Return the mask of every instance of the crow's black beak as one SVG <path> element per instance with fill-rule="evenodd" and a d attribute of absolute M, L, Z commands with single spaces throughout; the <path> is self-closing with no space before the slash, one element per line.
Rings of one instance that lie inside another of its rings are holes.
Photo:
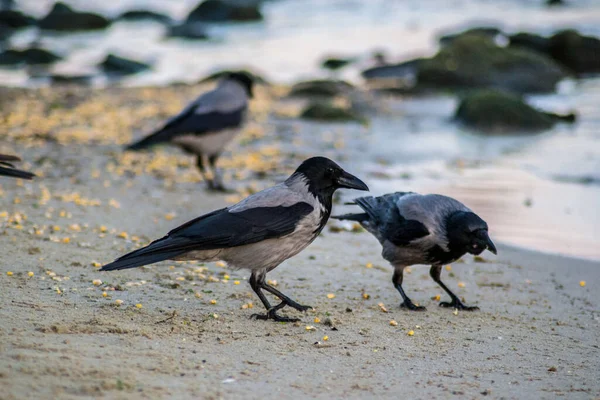
<path fill-rule="evenodd" d="M 347 188 L 365 191 L 369 191 L 368 186 L 358 178 L 344 171 L 341 176 L 337 177 L 337 183 L 338 187 L 343 188 Z"/>
<path fill-rule="evenodd" d="M 487 232 L 485 232 L 484 238 L 486 242 L 487 249 L 494 254 L 497 255 L 497 250 L 494 244 L 490 238 Z"/>

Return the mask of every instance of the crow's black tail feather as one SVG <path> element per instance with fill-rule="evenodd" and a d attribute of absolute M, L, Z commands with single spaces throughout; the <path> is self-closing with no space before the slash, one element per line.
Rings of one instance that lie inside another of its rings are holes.
<path fill-rule="evenodd" d="M 0 175 L 30 180 L 34 178 L 35 174 L 29 172 L 16 169 L 7 167 L 0 166 Z"/>
<path fill-rule="evenodd" d="M 109 271 L 127 269 L 155 263 L 167 260 L 172 259 L 188 251 L 185 247 L 181 248 L 181 240 L 171 238 L 167 236 L 151 243 L 147 246 L 124 255 L 113 262 L 103 266 L 100 271 Z"/>
<path fill-rule="evenodd" d="M 361 213 L 357 214 L 347 214 L 336 216 L 335 216 L 330 217 L 336 219 L 341 220 L 347 220 L 361 222 L 369 219 L 369 217 L 367 213 Z"/>
<path fill-rule="evenodd" d="M 158 131 L 147 136 L 142 139 L 127 146 L 124 149 L 134 151 L 141 150 L 163 143 L 168 142 L 174 137 L 168 130 L 162 129 Z"/>

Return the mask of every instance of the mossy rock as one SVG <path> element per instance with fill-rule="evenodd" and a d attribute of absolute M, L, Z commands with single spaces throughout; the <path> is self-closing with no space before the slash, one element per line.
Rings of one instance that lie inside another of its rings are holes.
<path fill-rule="evenodd" d="M 39 27 L 43 29 L 61 31 L 74 31 L 105 29 L 111 22 L 106 18 L 98 14 L 87 12 L 81 12 L 73 10 L 71 7 L 61 2 L 57 2 L 46 16 L 38 22 Z"/>
<path fill-rule="evenodd" d="M 127 11 L 118 16 L 117 20 L 133 21 L 150 20 L 165 24 L 170 24 L 174 21 L 167 15 L 147 10 L 143 10 L 133 10 Z"/>
<path fill-rule="evenodd" d="M 419 65 L 417 76 L 417 85 L 423 88 L 450 89 L 487 88 L 497 88 L 521 93 L 532 92 L 549 92 L 554 90 L 555 86 L 559 81 L 567 76 L 567 72 L 551 58 L 530 50 L 510 47 L 505 48 L 497 46 L 491 39 L 478 35 L 464 35 L 453 40 L 451 44 L 441 49 L 436 56 L 430 59 L 423 60 Z"/>
<path fill-rule="evenodd" d="M 304 109 L 300 115 L 300 118 L 310 120 L 325 122 L 357 122 L 365 124 L 366 120 L 361 116 L 351 110 L 337 106 L 324 102 L 315 102 L 310 104 Z"/>
<path fill-rule="evenodd" d="M 576 118 L 573 114 L 562 116 L 538 110 L 529 105 L 518 95 L 495 90 L 479 90 L 466 95 L 462 100 L 455 113 L 455 120 L 471 128 L 490 133 L 506 133 L 533 132 L 550 129 L 557 121 L 574 122 Z"/>
<path fill-rule="evenodd" d="M 106 73 L 112 75 L 127 75 L 134 74 L 150 69 L 150 65 L 137 61 L 114 55 L 109 53 L 102 63 L 99 64 L 99 68 L 100 68 Z"/>
<path fill-rule="evenodd" d="M 442 35 L 439 39 L 440 44 L 444 46 L 450 45 L 456 39 L 466 35 L 475 35 L 484 37 L 492 40 L 498 35 L 503 33 L 499 28 L 492 26 L 483 26 L 479 27 L 473 27 L 458 33 L 453 33 Z"/>
<path fill-rule="evenodd" d="M 195 22 L 193 23 L 184 23 L 179 25 L 171 26 L 169 29 L 167 36 L 172 37 L 188 39 L 193 40 L 206 40 L 210 38 L 205 27 L 202 23 Z"/>
<path fill-rule="evenodd" d="M 549 38 L 550 46 L 550 56 L 573 71 L 578 74 L 593 73 L 600 73 L 600 39 L 593 37 L 584 36 L 574 30 L 566 30 L 557 33 Z"/>
<path fill-rule="evenodd" d="M 39 48 L 29 48 L 31 49 L 19 50 L 10 49 L 0 53 L 0 65 L 19 65 L 23 64 L 32 65 L 39 65 L 50 64 L 61 59 L 61 57 L 47 50 Z"/>
<path fill-rule="evenodd" d="M 17 10 L 0 10 L 0 26 L 3 26 L 7 28 L 16 29 L 22 28 L 34 25 L 36 22 L 34 18 L 21 12 Z"/>
<path fill-rule="evenodd" d="M 357 60 L 354 58 L 344 58 L 330 57 L 326 57 L 321 63 L 321 67 L 325 69 L 332 70 L 338 70 L 344 68 Z"/>
<path fill-rule="evenodd" d="M 246 4 L 239 4 L 233 1 L 217 0 L 204 0 L 191 11 L 187 17 L 186 22 L 210 21 L 211 22 L 236 21 L 259 21 L 264 18 L 260 10 L 260 1 L 249 2 Z"/>
<path fill-rule="evenodd" d="M 310 80 L 297 83 L 293 85 L 289 93 L 289 96 L 307 97 L 333 97 L 346 94 L 350 91 L 354 89 L 354 86 L 347 82 L 339 80 Z"/>

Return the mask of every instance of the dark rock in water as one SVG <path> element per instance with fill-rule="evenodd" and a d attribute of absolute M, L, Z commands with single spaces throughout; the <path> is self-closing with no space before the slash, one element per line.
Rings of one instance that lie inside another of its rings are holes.
<path fill-rule="evenodd" d="M 295 96 L 310 97 L 314 96 L 327 97 L 332 97 L 345 94 L 354 89 L 354 86 L 344 81 L 338 80 L 312 80 L 308 81 L 300 82 L 291 87 L 289 96 Z"/>
<path fill-rule="evenodd" d="M 566 30 L 557 33 L 549 38 L 529 33 L 519 33 L 510 37 L 510 47 L 522 47 L 534 50 L 543 53 L 547 55 L 577 74 L 596 73 L 600 73 L 600 39 L 593 37 L 584 36 L 574 30 Z"/>
<path fill-rule="evenodd" d="M 131 10 L 126 12 L 125 12 L 116 18 L 118 20 L 134 21 L 145 20 L 150 20 L 165 24 L 170 24 L 174 21 L 170 17 L 164 14 L 146 10 Z"/>
<path fill-rule="evenodd" d="M 53 74 L 49 76 L 52 85 L 88 85 L 92 82 L 93 76 L 91 75 L 75 75 L 57 74 Z"/>
<path fill-rule="evenodd" d="M 480 90 L 469 94 L 464 97 L 455 113 L 455 119 L 467 126 L 488 133 L 510 133 L 539 131 L 551 128 L 558 121 L 575 122 L 575 114 L 563 116 L 544 112 L 536 109 L 527 104 L 520 96 L 513 94 L 495 90 Z"/>
<path fill-rule="evenodd" d="M 549 39 L 550 43 L 550 55 L 556 60 L 578 74 L 593 73 L 600 73 L 600 39 L 593 37 L 584 36 L 574 30 L 565 30 L 554 35 Z"/>
<path fill-rule="evenodd" d="M 56 2 L 52 9 L 44 18 L 40 20 L 38 24 L 40 28 L 49 30 L 66 31 L 91 30 L 103 29 L 110 25 L 110 21 L 106 18 L 98 14 L 87 12 L 82 12 L 76 11 L 67 5 L 61 2 Z"/>
<path fill-rule="evenodd" d="M 210 38 L 205 28 L 204 24 L 196 22 L 192 23 L 183 23 L 183 24 L 170 27 L 167 36 L 172 37 L 182 38 L 196 40 L 205 40 Z"/>
<path fill-rule="evenodd" d="M 61 57 L 49 51 L 39 48 L 29 48 L 31 49 L 19 50 L 10 49 L 0 53 L 0 65 L 18 65 L 25 64 L 29 65 L 50 64 L 61 59 Z"/>
<path fill-rule="evenodd" d="M 562 0 L 546 0 L 546 5 L 549 6 L 558 6 L 565 5 L 565 2 Z"/>
<path fill-rule="evenodd" d="M 454 40 L 460 37 L 467 35 L 476 35 L 486 37 L 492 40 L 498 36 L 503 33 L 499 28 L 491 26 L 484 26 L 482 27 L 474 27 L 466 30 L 462 32 L 443 35 L 439 39 L 440 44 L 444 46 L 451 44 Z"/>
<path fill-rule="evenodd" d="M 548 54 L 550 50 L 550 40 L 547 38 L 539 35 L 523 32 L 521 32 L 516 34 L 509 37 L 509 46 L 524 47 L 530 49 L 535 50 L 539 52 Z"/>
<path fill-rule="evenodd" d="M 321 66 L 326 69 L 333 70 L 337 70 L 345 67 L 354 62 L 356 60 L 353 58 L 341 58 L 329 57 L 322 61 Z"/>
<path fill-rule="evenodd" d="M 201 2 L 198 6 L 191 11 L 185 22 L 204 21 L 218 22 L 227 21 L 259 21 L 264 18 L 260 10 L 260 1 L 245 1 L 247 2 L 228 0 L 206 0 Z"/>
<path fill-rule="evenodd" d="M 351 110 L 333 105 L 325 102 L 315 102 L 310 104 L 304 109 L 300 115 L 300 118 L 325 122 L 352 122 L 350 121 L 365 123 L 366 121 L 364 118 Z"/>
<path fill-rule="evenodd" d="M 384 79 L 408 81 L 414 82 L 419 68 L 424 59 L 422 58 L 415 59 L 400 63 L 373 67 L 362 71 L 361 75 L 367 80 Z"/>
<path fill-rule="evenodd" d="M 36 22 L 34 18 L 19 11 L 15 10 L 0 10 L 0 25 L 4 26 L 8 28 L 17 29 L 30 26 L 35 24 Z"/>
<path fill-rule="evenodd" d="M 104 61 L 98 65 L 105 73 L 115 75 L 127 75 L 134 74 L 150 69 L 150 65 L 140 62 L 118 56 L 112 54 L 108 54 Z"/>
<path fill-rule="evenodd" d="M 419 64 L 417 78 L 417 86 L 426 89 L 432 89 L 497 88 L 521 93 L 530 92 L 549 92 L 554 90 L 555 86 L 559 81 L 567 76 L 567 71 L 553 60 L 540 53 L 524 49 L 510 47 L 506 48 L 497 46 L 493 41 L 488 38 L 477 35 L 466 35 L 455 39 L 451 44 L 443 48 L 433 58 L 423 60 Z"/>
<path fill-rule="evenodd" d="M 209 82 L 220 79 L 231 73 L 238 73 L 245 74 L 251 78 L 256 83 L 265 84 L 269 83 L 262 75 L 256 72 L 245 69 L 240 70 L 222 70 L 211 74 L 206 77 L 201 79 L 198 83 L 202 83 Z"/>

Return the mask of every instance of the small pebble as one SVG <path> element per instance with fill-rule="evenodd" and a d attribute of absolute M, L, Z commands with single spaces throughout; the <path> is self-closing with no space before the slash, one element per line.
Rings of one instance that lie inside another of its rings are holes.
<path fill-rule="evenodd" d="M 579 282 L 579 284 L 581 287 L 585 287 L 586 283 L 586 282 L 582 280 L 582 281 Z"/>
<path fill-rule="evenodd" d="M 96 279 L 92 281 L 93 285 L 98 286 L 102 284 L 102 281 L 98 279 Z"/>
<path fill-rule="evenodd" d="M 137 303 L 135 306 L 136 308 L 141 309 L 143 307 L 141 303 Z"/>
<path fill-rule="evenodd" d="M 7 271 L 6 274 L 8 276 L 13 276 L 13 272 L 11 271 Z"/>
<path fill-rule="evenodd" d="M 393 320 L 390 320 L 389 323 L 391 326 L 396 326 L 398 325 L 397 321 Z"/>
<path fill-rule="evenodd" d="M 413 336 L 414 334 L 414 332 L 415 331 L 411 330 L 407 332 L 408 337 L 409 336 Z"/>
<path fill-rule="evenodd" d="M 115 304 L 119 306 L 123 304 L 123 300 L 117 299 L 116 301 L 115 299 Z"/>
<path fill-rule="evenodd" d="M 335 294 L 331 293 L 329 293 L 328 295 L 327 293 L 327 298 L 330 299 L 332 299 L 336 297 Z"/>
<path fill-rule="evenodd" d="M 30 271 L 29 270 L 28 275 L 29 277 L 33 277 L 34 276 L 34 272 Z"/>

